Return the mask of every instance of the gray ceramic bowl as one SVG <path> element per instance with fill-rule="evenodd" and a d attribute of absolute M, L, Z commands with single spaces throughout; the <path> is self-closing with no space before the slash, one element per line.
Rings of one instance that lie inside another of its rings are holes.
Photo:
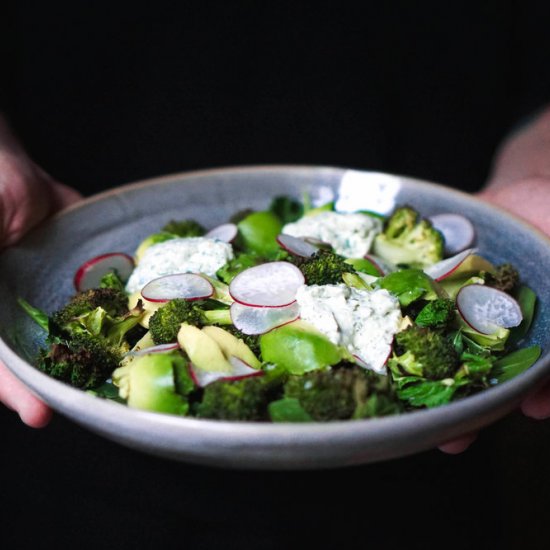
<path fill-rule="evenodd" d="M 161 456 L 197 463 L 237 468 L 302 469 L 342 466 L 383 460 L 418 452 L 482 427 L 509 413 L 550 372 L 550 241 L 524 223 L 465 194 L 440 186 L 393 175 L 320 167 L 263 167 L 213 170 L 173 176 L 122 187 L 87 200 L 49 221 L 0 257 L 2 315 L 0 322 L 0 357 L 16 375 L 55 410 L 92 431 L 130 447 Z M 534 289 L 540 300 L 534 326 L 526 344 L 540 344 L 544 354 L 532 368 L 515 379 L 471 397 L 440 408 L 379 419 L 318 424 L 289 424 L 235 423 L 185 418 L 139 411 L 86 394 L 47 377 L 29 364 L 43 338 L 40 332 L 15 302 L 19 295 L 47 312 L 61 306 L 73 292 L 72 281 L 76 267 L 89 258 L 108 251 L 133 252 L 140 240 L 170 219 L 192 217 L 210 228 L 228 219 L 235 211 L 246 208 L 264 209 L 273 195 L 287 194 L 299 197 L 307 190 L 318 204 L 336 198 L 340 210 L 368 209 L 388 213 L 396 204 L 409 203 L 428 216 L 442 211 L 466 214 L 476 226 L 479 251 L 493 262 L 510 261 L 520 267 L 522 278 Z"/>

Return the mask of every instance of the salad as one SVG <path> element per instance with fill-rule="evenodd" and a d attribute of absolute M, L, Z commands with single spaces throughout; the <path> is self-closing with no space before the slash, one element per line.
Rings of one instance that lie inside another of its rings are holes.
<path fill-rule="evenodd" d="M 132 257 L 116 251 L 91 259 L 77 270 L 74 280 L 76 294 L 60 310 L 47 314 L 20 298 L 20 304 L 46 332 L 46 344 L 36 358 L 36 366 L 48 375 L 98 396 L 144 410 L 202 418 L 245 421 L 300 422 L 363 419 L 440 406 L 502 383 L 529 368 L 541 354 L 539 346 L 521 347 L 533 317 L 537 296 L 521 282 L 517 270 L 510 264 L 494 265 L 473 249 L 475 229 L 466 217 L 450 213 L 426 218 L 409 205 L 400 205 L 388 216 L 366 211 L 337 212 L 332 202 L 316 208 L 290 197 L 276 197 L 264 211 L 241 211 L 226 223 L 208 231 L 194 220 L 172 221 L 142 241 Z"/>

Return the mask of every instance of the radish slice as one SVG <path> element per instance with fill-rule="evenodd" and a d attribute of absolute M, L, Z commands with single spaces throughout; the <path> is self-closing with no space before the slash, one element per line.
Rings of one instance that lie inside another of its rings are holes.
<path fill-rule="evenodd" d="M 279 261 L 262 264 L 245 270 L 236 276 L 229 285 L 229 293 L 234 300 L 244 305 L 259 307 L 280 307 L 294 303 L 298 288 L 306 282 L 300 270 L 291 263 Z"/>
<path fill-rule="evenodd" d="M 387 345 L 387 352 L 385 355 L 379 354 L 376 362 L 370 362 L 365 361 L 362 357 L 356 354 L 352 354 L 356 363 L 363 368 L 374 371 L 379 374 L 385 374 L 385 366 L 391 355 L 393 347 L 391 343 Z"/>
<path fill-rule="evenodd" d="M 445 240 L 445 251 L 447 255 L 454 255 L 469 247 L 473 244 L 475 237 L 475 230 L 473 224 L 465 217 L 458 214 L 448 213 L 444 213 L 433 216 L 429 218 L 435 228 L 441 232 Z"/>
<path fill-rule="evenodd" d="M 204 278 L 199 275 L 191 273 L 180 273 L 160 277 L 151 281 L 144 286 L 141 292 L 144 299 L 153 302 L 164 302 L 175 299 L 195 300 L 208 298 L 212 296 L 214 292 L 214 288 L 212 284 Z"/>
<path fill-rule="evenodd" d="M 163 353 L 179 349 L 179 344 L 175 343 L 169 343 L 167 344 L 162 344 L 138 350 L 139 351 L 129 351 L 126 355 L 135 357 L 140 356 L 157 353 Z"/>
<path fill-rule="evenodd" d="M 386 262 L 377 256 L 371 254 L 367 254 L 363 257 L 367 260 L 376 268 L 381 276 L 383 276 L 395 270 L 390 267 Z"/>
<path fill-rule="evenodd" d="M 475 252 L 475 249 L 471 248 L 461 252 L 450 258 L 445 259 L 424 269 L 425 273 L 432 278 L 437 281 L 443 280 L 452 274 L 468 256 Z"/>
<path fill-rule="evenodd" d="M 333 248 L 331 244 L 315 237 L 305 236 L 301 237 L 300 238 L 300 239 L 312 245 L 318 249 L 320 248 L 325 249 L 332 250 L 332 247 Z"/>
<path fill-rule="evenodd" d="M 261 376 L 264 374 L 261 370 L 252 368 L 245 362 L 234 356 L 229 357 L 229 362 L 232 367 L 232 371 L 222 372 L 213 372 L 197 368 L 194 364 L 190 364 L 190 375 L 197 386 L 204 387 L 218 380 L 232 381 L 236 381 L 252 377 Z"/>
<path fill-rule="evenodd" d="M 284 234 L 280 234 L 276 239 L 280 246 L 291 254 L 301 257 L 308 258 L 312 256 L 319 249 L 299 238 L 290 235 Z"/>
<path fill-rule="evenodd" d="M 517 326 L 521 323 L 523 316 L 518 302 L 505 292 L 484 285 L 472 284 L 461 288 L 456 297 L 456 304 L 459 312 L 467 324 L 477 331 L 484 334 L 492 334 L 500 328 L 511 328 Z"/>
<path fill-rule="evenodd" d="M 207 232 L 204 236 L 208 238 L 214 239 L 229 243 L 233 241 L 236 237 L 238 233 L 238 229 L 236 225 L 232 223 L 227 223 L 218 226 L 214 228 Z"/>
<path fill-rule="evenodd" d="M 232 321 L 236 328 L 246 334 L 252 335 L 265 333 L 275 328 L 296 320 L 299 316 L 300 310 L 299 304 L 295 302 L 289 305 L 277 308 L 271 307 L 265 307 L 267 308 L 248 306 L 234 302 L 230 307 L 230 313 Z"/>
<path fill-rule="evenodd" d="M 129 277 L 134 268 L 134 262 L 132 258 L 126 254 L 122 253 L 107 253 L 91 259 L 87 261 L 79 267 L 74 276 L 74 285 L 77 291 L 80 292 L 98 287 L 103 276 L 110 272 L 116 272 L 124 283 Z"/>

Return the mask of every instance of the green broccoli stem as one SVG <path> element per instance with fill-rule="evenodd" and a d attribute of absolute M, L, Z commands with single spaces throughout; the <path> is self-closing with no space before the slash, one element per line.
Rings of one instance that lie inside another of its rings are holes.
<path fill-rule="evenodd" d="M 207 310 L 203 312 L 203 314 L 208 324 L 231 325 L 232 321 L 229 309 L 224 309 L 220 310 Z"/>

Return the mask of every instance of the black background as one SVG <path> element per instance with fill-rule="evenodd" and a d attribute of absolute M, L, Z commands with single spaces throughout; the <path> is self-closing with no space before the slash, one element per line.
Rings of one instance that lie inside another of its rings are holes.
<path fill-rule="evenodd" d="M 2 98 L 12 124 L 35 159 L 56 177 L 88 194 L 138 179 L 178 171 L 217 166 L 272 163 L 325 164 L 387 171 L 428 179 L 467 190 L 477 190 L 486 179 L 498 141 L 550 98 L 548 10 L 542 2 L 480 2 L 476 3 L 370 2 L 355 10 L 338 3 L 296 2 L 292 4 L 247 2 L 138 4 L 70 2 L 11 5 L 0 21 L 3 53 Z M 21 425 L 13 412 L 1 410 L 0 539 L 4 548 L 18 548 L 34 542 L 62 547 L 171 548 L 279 548 L 307 544 L 313 548 L 357 547 L 544 548 L 550 477 L 549 423 L 527 420 L 517 412 L 488 429 L 466 454 L 450 458 L 436 450 L 380 464 L 318 472 L 232 472 L 171 462 L 136 453 L 102 439 L 57 416 L 47 430 L 35 431 Z"/>

